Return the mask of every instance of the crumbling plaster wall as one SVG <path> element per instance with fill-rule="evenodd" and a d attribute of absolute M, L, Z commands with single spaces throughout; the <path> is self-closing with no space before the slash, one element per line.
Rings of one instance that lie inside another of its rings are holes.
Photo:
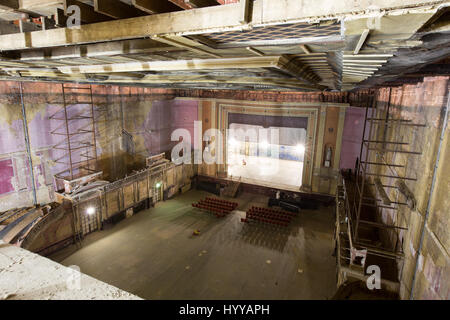
<path fill-rule="evenodd" d="M 340 169 L 354 169 L 356 164 L 356 159 L 359 158 L 360 154 L 362 139 L 364 124 L 365 109 L 358 107 L 350 107 L 346 109 L 345 122 L 343 131 L 342 144 L 342 149 L 340 163 Z"/>
<path fill-rule="evenodd" d="M 410 120 L 414 123 L 425 124 L 425 127 L 415 127 L 394 125 L 385 129 L 382 125 L 377 131 L 375 137 L 380 140 L 410 142 L 409 146 L 405 146 L 403 150 L 418 151 L 421 155 L 414 155 L 402 153 L 382 153 L 378 158 L 374 157 L 371 161 L 380 162 L 382 156 L 387 163 L 406 164 L 406 168 L 395 168 L 396 176 L 417 178 L 416 181 L 404 181 L 414 195 L 416 202 L 416 208 L 401 205 L 398 211 L 384 209 L 380 212 L 382 223 L 407 227 L 408 231 L 387 232 L 383 234 L 384 241 L 403 249 L 405 256 L 404 261 L 398 263 L 401 271 L 399 276 L 400 286 L 400 294 L 403 299 L 409 299 L 416 266 L 416 260 L 425 216 L 430 198 L 430 190 L 443 122 L 443 109 L 447 102 L 449 77 L 431 77 L 418 84 L 410 84 L 392 88 L 383 88 L 379 90 L 377 97 L 378 118 L 384 118 L 386 108 L 390 100 L 390 110 L 391 118 L 397 119 Z M 422 250 L 419 254 L 418 265 L 414 291 L 414 299 L 450 299 L 450 259 L 448 254 L 450 246 L 450 200 L 449 196 L 450 184 L 450 172 L 449 127 L 447 127 L 442 147 L 435 189 L 431 199 L 431 204 L 428 222 L 424 230 L 424 240 Z M 406 202 L 405 197 L 401 195 L 397 198 L 395 189 L 386 189 L 391 201 Z M 393 175 L 391 169 L 384 166 L 368 170 L 380 174 Z M 383 178 L 382 182 L 394 186 L 396 178 Z M 391 144 L 385 148 L 394 148 Z"/>
<path fill-rule="evenodd" d="M 182 126 L 192 131 L 193 121 L 197 119 L 197 105 L 195 101 L 172 100 L 175 94 L 172 90 L 128 87 L 92 85 L 92 89 L 95 108 L 98 169 L 103 171 L 105 180 L 114 181 L 123 177 L 131 171 L 145 166 L 145 158 L 153 154 L 170 151 L 173 144 L 170 140 L 171 131 Z M 46 203 L 54 201 L 54 191 L 60 187 L 54 184 L 53 175 L 67 168 L 64 164 L 53 161 L 65 154 L 61 151 L 52 148 L 65 137 L 51 134 L 62 123 L 48 118 L 62 108 L 62 84 L 49 83 L 23 82 L 23 101 L 25 106 L 38 203 Z M 0 180 L 2 187 L 0 197 L 0 211 L 33 204 L 33 187 L 27 155 L 22 113 L 19 82 L 0 82 Z M 131 134 L 135 150 L 125 150 L 122 141 L 123 130 Z M 68 156 L 61 160 L 68 163 Z"/>

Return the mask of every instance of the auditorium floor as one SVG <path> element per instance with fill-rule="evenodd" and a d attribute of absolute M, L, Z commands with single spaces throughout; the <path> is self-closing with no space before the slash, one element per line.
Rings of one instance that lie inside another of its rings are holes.
<path fill-rule="evenodd" d="M 328 299 L 336 292 L 336 269 L 333 255 L 334 207 L 323 207 L 314 211 L 303 210 L 287 228 L 244 223 L 240 221 L 248 207 L 267 204 L 267 198 L 252 194 L 241 194 L 237 200 L 240 204 L 237 211 L 221 219 L 193 208 L 191 203 L 211 194 L 200 191 L 192 190 L 171 200 L 160 203 L 154 208 L 143 211 L 102 231 L 91 234 L 84 241 L 81 249 L 71 246 L 49 257 L 67 266 L 76 265 L 86 274 L 146 299 Z M 194 230 L 200 230 L 200 236 L 193 235 Z"/>

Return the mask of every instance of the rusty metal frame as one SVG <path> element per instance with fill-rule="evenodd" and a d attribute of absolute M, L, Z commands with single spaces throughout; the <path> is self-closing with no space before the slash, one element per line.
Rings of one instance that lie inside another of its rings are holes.
<path fill-rule="evenodd" d="M 96 172 L 97 162 L 96 131 L 95 126 L 96 122 L 93 95 L 91 86 L 85 87 L 70 85 L 63 83 L 61 84 L 62 96 L 62 108 L 51 115 L 48 119 L 56 121 L 62 121 L 62 124 L 49 133 L 55 136 L 63 137 L 63 139 L 53 146 L 53 150 L 58 150 L 65 151 L 64 155 L 55 160 L 55 163 L 67 165 L 67 169 L 56 174 L 55 178 L 59 179 L 72 180 L 76 179 L 75 170 L 84 170 L 90 173 Z M 77 120 L 90 120 L 90 123 L 74 132 L 70 131 L 70 122 Z M 86 105 L 83 110 L 74 115 L 70 116 L 68 110 L 72 105 Z M 70 95 L 75 96 L 76 102 L 69 102 L 67 98 L 70 90 Z M 74 161 L 75 155 L 82 150 L 86 151 L 78 154 L 81 159 L 80 161 Z M 88 101 L 79 101 L 80 94 L 88 97 Z M 60 161 L 67 157 L 69 162 Z M 57 131 L 63 127 L 63 131 Z"/>

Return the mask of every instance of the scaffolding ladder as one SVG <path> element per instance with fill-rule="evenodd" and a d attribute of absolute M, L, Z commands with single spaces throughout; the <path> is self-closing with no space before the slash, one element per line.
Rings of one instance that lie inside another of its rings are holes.
<path fill-rule="evenodd" d="M 399 207 L 408 205 L 408 203 L 399 201 L 399 188 L 396 184 L 398 180 L 415 182 L 418 178 L 406 176 L 407 163 L 400 163 L 396 161 L 396 154 L 404 154 L 410 156 L 422 155 L 421 151 L 411 150 L 411 143 L 403 141 L 397 137 L 393 140 L 387 138 L 388 129 L 397 126 L 415 128 L 425 127 L 425 124 L 417 124 L 410 120 L 392 118 L 391 109 L 391 89 L 388 88 L 389 100 L 381 105 L 381 109 L 376 103 L 375 95 L 372 101 L 366 105 L 363 133 L 359 159 L 356 165 L 356 176 L 355 191 L 350 211 L 351 229 L 351 236 L 355 245 L 367 249 L 367 253 L 391 259 L 403 259 L 403 251 L 396 246 L 388 247 L 373 243 L 368 239 L 361 238 L 361 229 L 366 228 L 394 231 L 407 230 L 408 227 L 397 225 L 398 216 L 392 225 L 381 221 L 381 213 L 385 210 L 391 210 L 398 211 Z M 368 210 L 375 213 L 376 220 L 362 220 L 362 213 Z M 374 187 L 377 191 L 373 197 L 369 192 L 368 187 Z M 394 190 L 395 196 L 393 201 L 388 195 Z M 386 172 L 380 173 L 380 168 L 387 168 Z M 403 174 L 398 173 L 403 170 Z"/>
<path fill-rule="evenodd" d="M 53 150 L 60 151 L 54 162 L 65 166 L 64 170 L 59 172 L 54 177 L 66 180 L 73 180 L 86 174 L 96 173 L 97 163 L 97 155 L 95 123 L 95 114 L 92 89 L 92 86 L 78 86 L 63 84 L 61 84 L 62 95 L 61 108 L 50 116 L 49 119 L 57 123 L 56 129 L 52 130 L 51 135 L 61 137 L 61 140 L 53 146 Z"/>

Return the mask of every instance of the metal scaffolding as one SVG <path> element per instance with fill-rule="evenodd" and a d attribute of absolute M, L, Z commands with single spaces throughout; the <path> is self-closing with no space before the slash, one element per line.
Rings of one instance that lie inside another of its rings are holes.
<path fill-rule="evenodd" d="M 425 127 L 425 125 L 413 123 L 412 120 L 394 119 L 391 113 L 391 90 L 389 89 L 389 100 L 379 107 L 374 96 L 373 101 L 366 106 L 364 127 L 359 160 L 356 167 L 356 178 L 353 202 L 350 209 L 350 233 L 354 245 L 367 249 L 368 254 L 376 255 L 386 258 L 398 259 L 403 257 L 402 249 L 389 248 L 371 243 L 370 239 L 361 238 L 362 229 L 377 229 L 394 231 L 407 230 L 407 227 L 395 224 L 387 224 L 381 220 L 382 211 L 391 210 L 398 212 L 399 207 L 409 205 L 405 202 L 391 200 L 391 198 L 400 199 L 397 182 L 416 181 L 415 177 L 406 176 L 406 163 L 397 163 L 395 154 L 404 154 L 410 156 L 421 155 L 421 151 L 411 150 L 413 146 L 408 142 L 397 140 L 387 139 L 388 128 L 403 126 L 414 128 Z M 363 219 L 362 215 L 371 211 L 373 219 Z M 388 168 L 386 172 L 380 173 L 380 168 Z M 376 192 L 370 192 L 370 187 L 375 188 Z M 397 172 L 404 171 L 403 175 Z M 394 190 L 395 196 L 391 191 Z"/>
<path fill-rule="evenodd" d="M 62 95 L 61 108 L 48 118 L 59 123 L 50 134 L 63 138 L 52 148 L 63 152 L 54 161 L 56 163 L 66 165 L 65 169 L 54 176 L 59 179 L 69 180 L 73 180 L 87 174 L 96 173 L 97 161 L 96 134 L 95 127 L 95 115 L 92 90 L 91 86 L 77 86 L 61 83 L 62 91 Z"/>

